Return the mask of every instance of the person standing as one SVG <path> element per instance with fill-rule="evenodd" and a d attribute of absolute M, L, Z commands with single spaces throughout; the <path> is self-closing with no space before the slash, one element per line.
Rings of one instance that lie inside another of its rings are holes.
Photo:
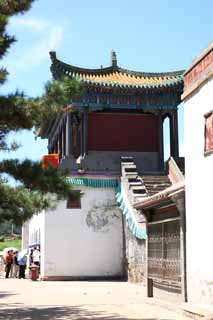
<path fill-rule="evenodd" d="M 35 250 L 33 252 L 33 263 L 38 266 L 40 267 L 40 252 L 39 248 L 35 248 Z"/>
<path fill-rule="evenodd" d="M 19 279 L 23 278 L 24 280 L 25 278 L 25 273 L 27 261 L 27 258 L 25 254 L 19 261 Z"/>
<path fill-rule="evenodd" d="M 10 271 L 9 276 L 11 279 L 13 276 L 13 266 L 14 262 L 13 258 L 14 254 L 13 250 L 9 251 L 11 252 L 12 258 L 12 262 Z"/>
<path fill-rule="evenodd" d="M 31 249 L 30 251 L 29 258 L 29 265 L 30 267 L 33 263 L 33 251 L 35 250 Z"/>
<path fill-rule="evenodd" d="M 6 255 L 5 259 L 6 261 L 6 265 L 5 269 L 6 273 L 5 278 L 8 278 L 11 270 L 11 267 L 13 263 L 13 255 L 11 251 L 9 250 Z"/>
<path fill-rule="evenodd" d="M 16 278 L 18 277 L 19 271 L 18 255 L 18 251 L 15 251 L 13 257 L 13 277 Z"/>

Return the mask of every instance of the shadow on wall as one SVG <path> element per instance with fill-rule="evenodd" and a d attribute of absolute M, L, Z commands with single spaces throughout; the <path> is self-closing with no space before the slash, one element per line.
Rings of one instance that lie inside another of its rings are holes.
<path fill-rule="evenodd" d="M 9 309 L 7 305 L 1 305 L 0 314 L 0 320 L 61 320 L 67 320 L 65 319 L 80 320 L 92 319 L 101 320 L 138 320 L 135 318 L 127 318 L 113 313 L 110 315 L 106 315 L 104 311 L 92 311 L 87 310 L 86 305 L 85 307 L 79 306 L 75 306 L 71 307 L 67 306 L 42 307 L 44 306 L 36 307 L 26 307 L 24 304 L 22 309 L 19 304 L 18 308 L 16 304 L 12 304 Z M 168 320 L 170 319 L 154 318 L 141 318 L 141 320 Z"/>

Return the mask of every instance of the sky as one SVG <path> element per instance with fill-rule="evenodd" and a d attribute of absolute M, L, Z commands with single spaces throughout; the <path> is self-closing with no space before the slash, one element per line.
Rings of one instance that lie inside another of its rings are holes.
<path fill-rule="evenodd" d="M 8 33 L 15 35 L 17 42 L 10 49 L 6 57 L 1 61 L 1 65 L 7 68 L 9 75 L 7 83 L 0 87 L 0 94 L 12 93 L 17 89 L 22 90 L 29 96 L 38 96 L 42 94 L 45 83 L 51 79 L 49 51 L 55 50 L 59 59 L 70 64 L 83 67 L 96 68 L 110 65 L 110 53 L 113 48 L 117 54 L 118 65 L 125 68 L 139 71 L 156 72 L 163 72 L 186 69 L 192 61 L 213 39 L 213 0 L 207 0 L 109 0 L 105 1 L 97 0 L 62 0 L 58 1 L 48 0 L 37 0 L 29 11 L 23 15 L 18 15 L 11 18 L 8 28 Z M 18 134 L 10 136 L 9 140 L 15 140 L 20 142 L 22 146 L 17 152 L 1 154 L 1 158 L 6 157 L 23 159 L 28 158 L 35 160 L 40 160 L 41 156 L 47 153 L 47 140 L 35 139 L 33 132 L 24 131 Z M 182 103 L 179 107 L 179 129 L 180 155 L 184 155 L 184 132 L 183 119 L 184 107 Z M 165 157 L 168 157 L 168 141 L 167 136 L 165 142 Z M 165 126 L 165 136 L 168 135 L 168 122 Z"/>

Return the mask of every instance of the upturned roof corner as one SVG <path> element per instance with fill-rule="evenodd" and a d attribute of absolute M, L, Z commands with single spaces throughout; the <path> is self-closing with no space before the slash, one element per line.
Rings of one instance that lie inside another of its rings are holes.
<path fill-rule="evenodd" d="M 179 86 L 183 86 L 183 78 L 184 70 L 175 71 L 171 72 L 159 72 L 155 73 L 151 72 L 147 72 L 135 71 L 122 68 L 117 65 L 117 57 L 114 49 L 111 53 L 111 66 L 107 67 L 103 67 L 95 69 L 84 68 L 71 65 L 63 62 L 58 59 L 55 51 L 50 51 L 50 57 L 52 62 L 51 69 L 52 74 L 55 79 L 59 79 L 63 76 L 66 76 L 77 79 L 81 82 L 87 85 L 91 85 L 97 87 L 102 87 L 130 89 L 134 88 L 139 89 L 148 89 L 170 87 Z"/>

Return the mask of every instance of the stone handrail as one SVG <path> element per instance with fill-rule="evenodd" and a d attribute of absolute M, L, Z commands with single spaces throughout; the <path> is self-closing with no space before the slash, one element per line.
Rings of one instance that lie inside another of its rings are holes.
<path fill-rule="evenodd" d="M 167 173 L 170 180 L 172 184 L 174 184 L 181 181 L 184 181 L 184 176 L 174 159 L 175 158 L 171 157 L 170 158 L 167 163 Z"/>

